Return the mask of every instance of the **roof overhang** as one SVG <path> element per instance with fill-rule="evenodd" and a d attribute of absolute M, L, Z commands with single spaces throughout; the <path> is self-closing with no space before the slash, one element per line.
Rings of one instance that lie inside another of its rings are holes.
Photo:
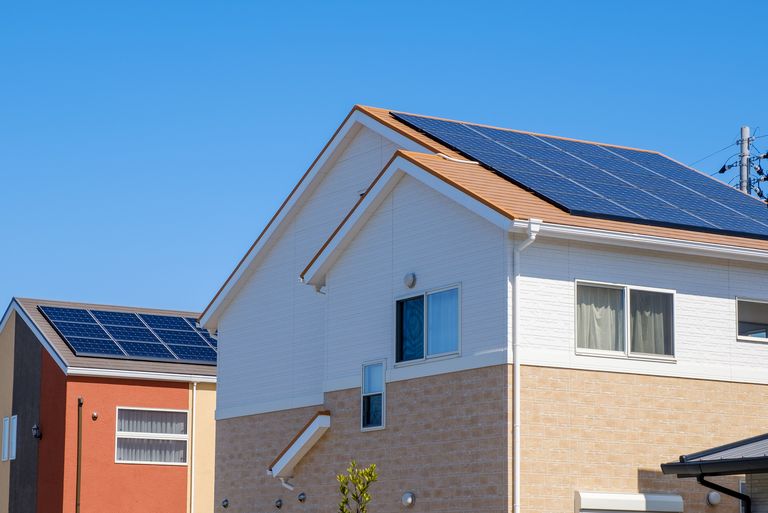
<path fill-rule="evenodd" d="M 321 411 L 316 414 L 297 434 L 293 439 L 269 466 L 268 473 L 274 477 L 285 479 L 292 477 L 294 468 L 299 462 L 320 439 L 330 427 L 330 412 L 326 411 Z"/>
<path fill-rule="evenodd" d="M 664 474 L 676 475 L 681 478 L 749 474 L 768 473 L 768 433 L 764 434 L 694 453 L 680 456 L 679 461 L 662 464 L 661 469 Z"/>
<path fill-rule="evenodd" d="M 408 150 L 423 151 L 427 150 L 422 144 L 385 124 L 370 114 L 362 106 L 355 106 L 342 123 L 267 225 L 224 283 L 201 315 L 199 321 L 201 325 L 212 331 L 216 329 L 221 312 L 241 288 L 244 281 L 258 262 L 259 257 L 272 242 L 280 228 L 296 209 L 294 207 L 308 197 L 325 172 L 331 167 L 361 128 L 365 127 L 389 139 L 400 148 Z"/>

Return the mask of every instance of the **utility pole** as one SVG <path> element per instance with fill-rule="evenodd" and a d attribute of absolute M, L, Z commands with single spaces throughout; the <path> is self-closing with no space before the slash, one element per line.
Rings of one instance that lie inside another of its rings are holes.
<path fill-rule="evenodd" d="M 746 194 L 751 194 L 750 187 L 750 126 L 741 126 L 740 151 L 740 172 L 739 189 Z"/>

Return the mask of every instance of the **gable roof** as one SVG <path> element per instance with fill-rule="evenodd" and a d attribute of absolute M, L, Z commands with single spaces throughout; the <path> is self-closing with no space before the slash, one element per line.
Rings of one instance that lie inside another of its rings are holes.
<path fill-rule="evenodd" d="M 66 375 L 82 375 L 106 377 L 125 377 L 130 378 L 187 381 L 215 381 L 217 366 L 169 362 L 77 356 L 39 310 L 37 306 L 45 306 L 115 311 L 122 312 L 197 317 L 196 312 L 139 308 L 83 303 L 23 298 L 13 298 L 2 321 L 5 322 L 14 311 L 23 320 Z"/>
<path fill-rule="evenodd" d="M 768 261 L 762 251 L 768 251 L 768 240 L 736 235 L 638 223 L 631 221 L 573 215 L 518 185 L 488 170 L 478 163 L 467 161 L 465 156 L 394 117 L 409 114 L 381 108 L 356 105 L 309 169 L 206 308 L 201 317 L 201 323 L 210 328 L 215 327 L 215 311 L 223 306 L 226 297 L 235 289 L 234 285 L 245 275 L 245 271 L 253 262 L 262 242 L 290 207 L 291 200 L 300 193 L 301 186 L 309 179 L 314 168 L 342 133 L 345 126 L 353 117 L 375 122 L 391 133 L 400 137 L 401 150 L 393 156 L 410 161 L 429 173 L 511 220 L 541 219 L 546 223 L 595 230 L 632 234 L 734 248 L 743 248 L 759 261 Z M 639 149 L 508 129 L 499 129 L 510 132 L 636 151 L 661 156 L 677 164 L 682 164 L 656 151 Z M 356 204 L 301 273 L 304 277 L 309 269 L 329 246 L 332 239 L 338 236 L 345 224 L 365 202 L 364 196 Z M 455 121 L 442 118 L 418 115 L 423 118 L 446 121 Z M 393 164 L 391 160 L 376 180 Z M 486 125 L 471 124 L 476 127 L 497 128 Z M 412 142 L 407 148 L 404 140 Z"/>

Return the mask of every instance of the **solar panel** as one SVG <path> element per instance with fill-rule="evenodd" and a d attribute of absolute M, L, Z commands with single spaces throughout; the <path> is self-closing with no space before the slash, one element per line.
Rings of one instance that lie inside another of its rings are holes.
<path fill-rule="evenodd" d="M 635 150 L 455 122 L 392 112 L 394 117 L 572 214 L 761 238 L 768 237 L 768 210 L 763 202 L 659 154 L 640 150 Z"/>
<path fill-rule="evenodd" d="M 177 316 L 72 308 L 54 307 L 42 305 L 37 307 L 77 356 L 93 356 L 109 358 L 122 358 L 211 364 L 215 364 L 217 359 L 216 340 L 203 330 L 197 327 L 195 319 Z"/>

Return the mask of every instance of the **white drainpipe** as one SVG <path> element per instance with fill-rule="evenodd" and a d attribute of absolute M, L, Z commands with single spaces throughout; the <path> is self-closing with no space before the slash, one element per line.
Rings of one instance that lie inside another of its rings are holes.
<path fill-rule="evenodd" d="M 534 242 L 540 229 L 541 221 L 537 219 L 529 219 L 527 238 L 519 244 L 515 242 L 513 251 L 512 266 L 512 294 L 513 298 L 512 335 L 513 383 L 513 513 L 520 513 L 521 488 L 520 481 L 521 451 L 520 436 L 521 417 L 520 408 L 520 359 L 518 355 L 520 314 L 519 288 L 520 276 L 520 256 L 523 251 Z"/>
<path fill-rule="evenodd" d="M 197 388 L 198 382 L 193 382 L 192 408 L 190 436 L 190 445 L 191 443 L 190 453 L 190 513 L 195 513 L 195 453 L 196 431 L 195 427 L 196 413 L 196 404 Z"/>

